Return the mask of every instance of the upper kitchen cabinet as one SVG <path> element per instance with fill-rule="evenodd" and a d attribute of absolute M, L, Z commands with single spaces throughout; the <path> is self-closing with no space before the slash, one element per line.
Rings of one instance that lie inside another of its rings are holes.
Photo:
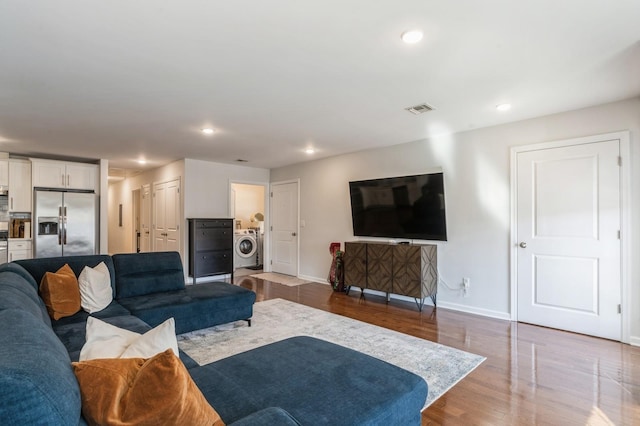
<path fill-rule="evenodd" d="M 1 188 L 6 190 L 9 180 L 8 175 L 9 177 L 8 160 L 0 160 L 0 186 Z"/>
<path fill-rule="evenodd" d="M 67 162 L 48 160 L 32 159 L 32 167 L 33 187 L 39 187 L 69 189 L 96 190 L 98 171 L 98 166 L 93 164 Z"/>
<path fill-rule="evenodd" d="M 15 160 L 11 159 L 8 164 L 9 186 L 9 210 L 15 212 L 31 212 L 32 200 L 32 187 L 31 183 L 32 175 L 31 162 L 23 160 Z"/>

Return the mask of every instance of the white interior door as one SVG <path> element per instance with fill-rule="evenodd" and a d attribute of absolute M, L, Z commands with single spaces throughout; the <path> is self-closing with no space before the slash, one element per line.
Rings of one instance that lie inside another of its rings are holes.
<path fill-rule="evenodd" d="M 620 340 L 622 327 L 619 307 L 621 303 L 620 184 L 620 170 L 619 166 L 620 144 L 618 140 L 600 142 L 521 152 L 517 154 L 516 188 L 517 192 L 516 210 L 517 254 L 517 320 L 611 339 Z"/>
<path fill-rule="evenodd" d="M 154 184 L 153 195 L 153 215 L 154 219 L 153 234 L 153 251 L 166 251 L 166 227 L 167 229 L 166 220 L 166 186 L 163 182 L 158 184 Z"/>
<path fill-rule="evenodd" d="M 297 276 L 298 272 L 298 183 L 295 182 L 273 184 L 271 195 L 272 200 L 271 205 L 272 251 L 271 249 L 272 263 L 272 271 L 289 275 Z"/>
<path fill-rule="evenodd" d="M 149 184 L 141 186 L 140 221 L 141 234 L 140 241 L 140 252 L 151 252 L 151 189 Z"/>
<path fill-rule="evenodd" d="M 165 250 L 172 251 L 180 251 L 180 244 L 179 229 L 181 220 L 180 207 L 180 178 L 166 183 L 165 216 L 165 231 L 166 235 Z"/>

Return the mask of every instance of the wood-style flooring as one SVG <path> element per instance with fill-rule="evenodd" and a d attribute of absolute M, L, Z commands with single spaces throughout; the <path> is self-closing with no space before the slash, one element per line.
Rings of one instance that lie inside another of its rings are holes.
<path fill-rule="evenodd" d="M 640 348 L 602 339 L 525 324 L 499 320 L 428 306 L 420 313 L 415 304 L 393 299 L 387 304 L 384 298 L 368 295 L 363 300 L 356 290 L 349 295 L 333 292 L 328 285 L 313 283 L 292 287 L 245 276 L 234 278 L 234 283 L 257 292 L 257 301 L 281 298 L 349 317 L 487 357 L 486 361 L 424 411 L 421 418 L 424 425 L 640 425 Z"/>

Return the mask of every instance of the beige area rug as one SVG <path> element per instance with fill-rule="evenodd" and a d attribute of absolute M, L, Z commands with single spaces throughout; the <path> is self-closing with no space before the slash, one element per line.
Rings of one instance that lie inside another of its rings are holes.
<path fill-rule="evenodd" d="M 301 335 L 311 336 L 335 343 L 356 350 L 406 369 L 422 377 L 427 381 L 429 390 L 425 406 L 428 406 L 472 371 L 484 361 L 483 357 L 446 346 L 324 311 L 281 299 L 273 299 L 255 304 L 251 327 L 242 321 L 187 333 L 178 336 L 179 347 L 201 365 L 212 362 L 274 342 Z"/>
<path fill-rule="evenodd" d="M 277 273 L 267 272 L 269 273 L 252 274 L 251 277 L 259 278 L 265 280 L 281 284 L 288 286 L 297 286 L 303 284 L 310 283 L 310 281 L 305 280 L 295 277 L 283 274 Z"/>

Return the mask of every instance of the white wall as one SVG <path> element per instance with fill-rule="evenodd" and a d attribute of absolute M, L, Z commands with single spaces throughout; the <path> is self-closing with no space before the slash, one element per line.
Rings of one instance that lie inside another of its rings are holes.
<path fill-rule="evenodd" d="M 229 199 L 230 181 L 250 183 L 268 183 L 270 174 L 269 169 L 256 168 L 189 159 L 185 159 L 185 217 L 202 218 L 230 218 Z"/>
<path fill-rule="evenodd" d="M 427 172 L 441 167 L 445 174 L 445 183 L 449 242 L 439 243 L 439 267 L 442 278 L 452 287 L 458 287 L 463 277 L 471 277 L 471 286 L 468 297 L 440 286 L 438 300 L 441 305 L 508 319 L 510 308 L 509 241 L 510 233 L 510 147 L 625 130 L 631 130 L 632 217 L 632 259 L 636 259 L 640 251 L 640 97 L 629 100 L 498 126 L 339 156 L 271 170 L 271 182 L 300 178 L 301 185 L 300 218 L 307 224 L 300 232 L 300 275 L 322 280 L 326 277 L 331 260 L 328 249 L 329 242 L 353 240 L 348 187 L 348 181 L 353 180 Z M 632 262 L 631 284 L 632 288 L 631 336 L 633 341 L 640 340 L 640 262 Z"/>

